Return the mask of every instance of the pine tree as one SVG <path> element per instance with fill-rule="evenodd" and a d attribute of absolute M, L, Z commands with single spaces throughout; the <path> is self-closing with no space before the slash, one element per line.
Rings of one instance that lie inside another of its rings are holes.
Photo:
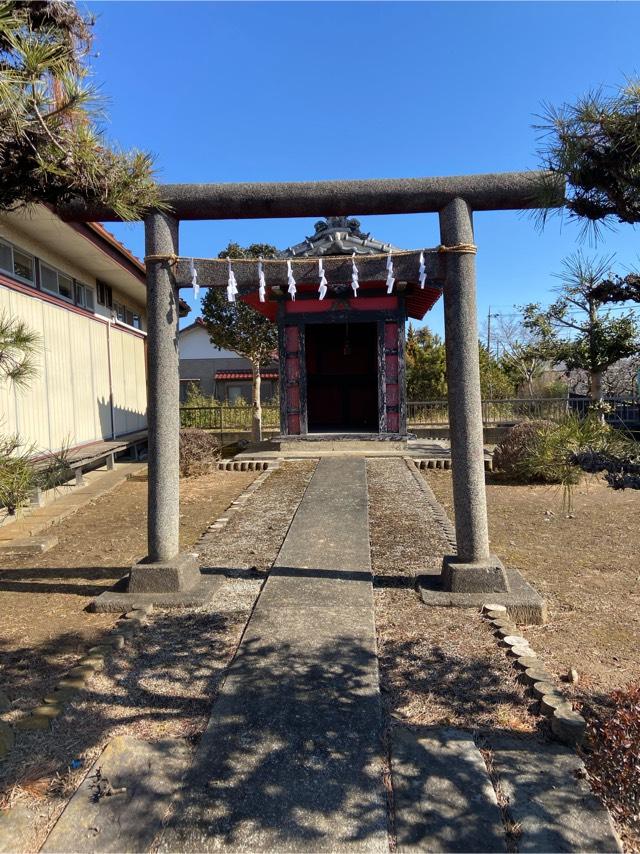
<path fill-rule="evenodd" d="M 103 106 L 90 79 L 87 61 L 92 45 L 92 20 L 82 15 L 70 0 L 47 0 L 40 2 L 0 2 L 0 210 L 10 210 L 29 203 L 63 204 L 77 198 L 110 207 L 123 219 L 137 219 L 152 207 L 161 208 L 150 155 L 139 151 L 121 152 L 110 146 L 99 123 Z"/>

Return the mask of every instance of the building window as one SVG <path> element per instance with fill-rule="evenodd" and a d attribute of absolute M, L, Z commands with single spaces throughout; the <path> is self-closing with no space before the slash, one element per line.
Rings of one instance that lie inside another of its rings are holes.
<path fill-rule="evenodd" d="M 75 284 L 75 298 L 76 304 L 88 310 L 93 311 L 95 307 L 94 300 L 94 293 L 92 289 L 87 286 L 77 282 Z"/>
<path fill-rule="evenodd" d="M 227 387 L 227 401 L 232 405 L 240 404 L 243 402 L 250 402 L 252 397 L 252 385 L 249 383 L 243 383 L 241 384 L 229 384 Z"/>
<path fill-rule="evenodd" d="M 128 306 L 117 301 L 113 301 L 113 311 L 117 320 L 120 322 L 137 329 L 142 330 L 142 321 L 141 316 Z"/>
<path fill-rule="evenodd" d="M 34 272 L 35 266 L 34 257 L 16 248 L 8 243 L 0 241 L 0 268 L 11 275 L 30 284 L 35 284 Z"/>
<path fill-rule="evenodd" d="M 97 302 L 101 305 L 110 308 L 113 306 L 112 289 L 111 287 L 101 282 L 97 282 L 96 290 L 97 292 Z"/>
<path fill-rule="evenodd" d="M 41 262 L 40 263 L 40 271 L 41 285 L 42 289 L 71 302 L 74 302 L 74 284 L 72 279 L 68 276 Z"/>

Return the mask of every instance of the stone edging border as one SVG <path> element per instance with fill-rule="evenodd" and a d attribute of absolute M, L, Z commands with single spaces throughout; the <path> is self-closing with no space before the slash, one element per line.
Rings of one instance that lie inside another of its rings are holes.
<path fill-rule="evenodd" d="M 573 746 L 580 744 L 584 737 L 586 721 L 578 712 L 574 711 L 570 702 L 557 686 L 553 676 L 546 670 L 535 652 L 507 614 L 507 607 L 488 603 L 483 606 L 482 613 L 491 623 L 502 647 L 506 648 L 519 672 L 518 679 L 527 686 L 538 700 L 540 713 L 550 719 L 552 733 L 558 740 Z M 405 457 L 405 461 L 425 498 L 434 519 L 440 528 L 452 549 L 456 549 L 455 528 L 427 482 L 418 472 L 417 460 Z"/>
<path fill-rule="evenodd" d="M 411 458 L 416 468 L 421 470 L 428 469 L 439 469 L 450 470 L 452 467 L 452 462 L 451 458 L 437 457 L 439 458 Z M 493 471 L 493 462 L 492 458 L 485 458 L 484 463 L 485 471 Z"/>
<path fill-rule="evenodd" d="M 587 722 L 579 713 L 574 710 L 568 698 L 559 688 L 554 678 L 544 667 L 536 652 L 530 647 L 529 643 L 518 630 L 514 622 L 508 617 L 505 606 L 486 603 L 483 607 L 483 616 L 490 622 L 501 645 L 512 659 L 514 665 L 519 671 L 518 679 L 529 688 L 538 701 L 539 713 L 550 719 L 552 733 L 559 740 L 572 746 L 579 745 L 583 740 Z"/>
<path fill-rule="evenodd" d="M 0 760 L 10 753 L 14 741 L 13 730 L 23 731 L 48 730 L 52 721 L 61 714 L 65 705 L 85 688 L 86 682 L 94 673 L 103 669 L 105 665 L 105 661 L 113 652 L 123 648 L 127 642 L 145 626 L 144 619 L 152 613 L 153 607 L 149 605 L 133 609 L 120 618 L 116 626 L 106 635 L 101 643 L 94 646 L 60 679 L 53 690 L 43 698 L 43 703 L 10 725 L 0 719 Z M 280 464 L 280 460 L 266 462 L 261 473 L 230 505 L 224 513 L 231 514 L 242 509 L 251 496 Z M 230 517 L 226 515 L 220 517 L 210 525 L 202 536 L 225 527 Z"/>
<path fill-rule="evenodd" d="M 47 730 L 52 721 L 60 715 L 65 705 L 85 688 L 86 682 L 94 673 L 103 669 L 105 665 L 105 659 L 115 651 L 123 648 L 127 642 L 145 626 L 144 620 L 153 610 L 151 606 L 142 606 L 132 610 L 122 617 L 114 628 L 103 639 L 101 643 L 90 648 L 86 654 L 58 682 L 53 690 L 43 698 L 43 703 L 35 708 L 27 715 L 17 720 L 13 725 L 14 730 Z"/>
<path fill-rule="evenodd" d="M 429 509 L 436 523 L 445 537 L 449 546 L 453 553 L 457 553 L 457 544 L 455 527 L 451 522 L 444 508 L 438 501 L 431 488 L 424 478 L 418 473 L 418 469 L 422 469 L 426 468 L 417 464 L 423 461 L 405 457 L 405 462 L 410 472 L 424 496 Z"/>
<path fill-rule="evenodd" d="M 263 472 L 229 505 L 224 514 L 214 521 L 207 529 L 206 533 L 210 533 L 224 528 L 230 520 L 229 514 L 237 512 L 243 508 L 251 496 L 262 484 L 270 475 L 273 471 L 279 468 L 281 464 L 281 459 L 274 462 L 270 461 L 263 463 Z M 236 471 L 241 470 L 245 471 L 248 469 L 230 469 Z"/>

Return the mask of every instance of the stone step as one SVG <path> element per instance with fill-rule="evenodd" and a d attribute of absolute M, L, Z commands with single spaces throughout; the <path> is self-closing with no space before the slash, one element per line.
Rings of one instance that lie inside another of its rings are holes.
<path fill-rule="evenodd" d="M 147 851 L 160 830 L 171 797 L 179 785 L 192 753 L 186 742 L 176 739 L 148 743 L 126 736 L 119 736 L 112 740 L 95 763 L 61 815 L 42 848 L 42 852 L 125 852 Z M 98 795 L 98 770 L 100 776 L 103 795 Z"/>
<path fill-rule="evenodd" d="M 607 810 L 589 790 L 583 763 L 573 750 L 538 736 L 522 736 L 518 734 L 487 734 L 481 744 L 486 750 L 486 760 L 469 733 L 454 729 L 397 727 L 393 731 L 391 757 L 397 851 L 487 852 L 511 850 L 514 843 L 518 852 L 621 852 L 622 848 Z M 507 825 L 514 839 L 507 840 Z"/>
<path fill-rule="evenodd" d="M 392 745 L 392 781 L 394 796 L 397 852 L 413 851 L 436 852 L 506 852 L 506 837 L 496 795 L 481 754 L 470 735 L 459 730 L 434 728 L 409 729 L 398 727 L 393 730 Z"/>
<path fill-rule="evenodd" d="M 556 743 L 516 736 L 491 736 L 487 741 L 491 750 L 493 772 L 508 803 L 508 815 L 519 826 L 520 834 L 517 844 L 518 852 L 617 852 L 622 850 L 610 817 L 606 809 L 590 790 L 582 761 L 573 750 Z"/>

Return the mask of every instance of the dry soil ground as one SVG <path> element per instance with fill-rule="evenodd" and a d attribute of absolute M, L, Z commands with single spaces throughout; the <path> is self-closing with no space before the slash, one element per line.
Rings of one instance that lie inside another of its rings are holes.
<path fill-rule="evenodd" d="M 205 727 L 215 694 L 233 656 L 264 580 L 265 572 L 273 563 L 315 466 L 311 461 L 276 469 L 250 498 L 241 513 L 234 514 L 225 529 L 205 534 L 196 545 L 204 572 L 214 572 L 225 577 L 212 602 L 205 607 L 183 611 L 155 611 L 138 636 L 110 658 L 104 670 L 90 678 L 82 694 L 68 704 L 48 732 L 20 732 L 9 758 L 0 764 L 0 809 L 9 806 L 18 823 L 20 844 L 6 850 L 0 838 L 0 850 L 36 851 L 95 758 L 114 735 L 125 734 L 147 740 L 183 737 L 194 743 Z M 25 667 L 10 673 L 6 690 L 12 702 L 9 720 L 41 697 L 47 684 L 77 659 L 77 647 L 87 647 L 84 638 L 108 627 L 119 615 L 97 617 L 82 610 L 96 586 L 92 578 L 85 581 L 80 568 L 90 560 L 99 563 L 101 520 L 108 510 L 120 525 L 121 537 L 102 564 L 117 567 L 99 581 L 98 591 L 120 576 L 119 568 L 144 552 L 144 512 L 146 484 L 128 483 L 61 525 L 59 533 L 75 545 L 75 562 L 81 565 L 73 579 L 82 588 L 42 593 L 57 607 L 56 625 L 47 629 L 43 618 L 25 617 L 6 642 L 8 647 L 18 645 Z M 257 475 L 218 472 L 182 482 L 182 526 L 185 546 L 194 544 L 202 532 Z M 73 641 L 65 656 L 56 651 L 67 632 Z M 93 535 L 88 539 L 80 534 L 89 525 Z M 111 535 L 104 529 L 102 547 Z M 36 598 L 22 593 L 23 601 Z"/>
<path fill-rule="evenodd" d="M 3 616 L 0 631 L 0 689 L 15 703 L 28 707 L 41 697 L 80 654 L 114 624 L 118 615 L 88 613 L 85 609 L 92 599 L 117 581 L 146 551 L 147 482 L 143 480 L 130 480 L 109 494 L 93 502 L 51 529 L 59 538 L 59 545 L 39 557 L 3 558 L 0 570 L 0 612 Z M 181 504 L 180 537 L 183 548 L 192 545 L 209 525 L 246 487 L 257 475 L 251 472 L 216 472 L 181 480 Z"/>
<path fill-rule="evenodd" d="M 529 713 L 530 700 L 515 679 L 514 669 L 483 618 L 474 609 L 433 608 L 424 606 L 415 589 L 415 577 L 427 567 L 440 567 L 443 555 L 451 551 L 433 518 L 413 476 L 403 459 L 370 459 L 367 464 L 372 562 L 375 578 L 375 608 L 382 687 L 386 706 L 391 718 L 410 725 L 440 724 L 465 727 L 475 732 L 489 727 L 532 732 L 539 726 L 539 718 Z"/>
<path fill-rule="evenodd" d="M 567 687 L 579 701 L 598 704 L 606 693 L 640 679 L 640 492 L 636 490 L 614 491 L 598 476 L 587 476 L 576 489 L 571 517 L 563 510 L 562 494 L 557 487 L 508 485 L 500 482 L 495 476 L 488 476 L 487 495 L 492 550 L 507 564 L 518 568 L 546 599 L 549 607 L 548 625 L 528 627 L 525 633 L 551 670 L 563 678 L 573 666 L 579 673 L 579 683 Z M 424 475 L 452 519 L 451 472 L 430 471 Z"/>

